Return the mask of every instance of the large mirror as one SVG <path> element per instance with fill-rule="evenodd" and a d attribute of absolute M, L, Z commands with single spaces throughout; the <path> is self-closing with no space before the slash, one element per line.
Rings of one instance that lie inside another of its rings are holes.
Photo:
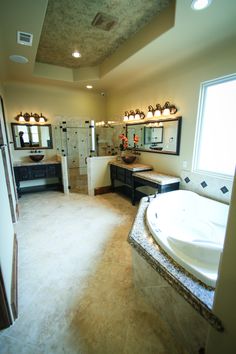
<path fill-rule="evenodd" d="M 52 136 L 52 131 L 50 123 L 46 125 L 34 124 L 25 124 L 11 123 L 13 140 L 15 149 L 18 150 L 24 149 L 22 150 L 32 149 L 36 148 L 37 149 L 53 149 Z"/>
<path fill-rule="evenodd" d="M 134 135 L 138 136 L 139 142 L 135 144 L 136 150 L 154 152 L 158 153 L 175 155 L 179 155 L 180 146 L 181 126 L 182 117 L 178 117 L 174 118 L 168 119 L 163 119 L 148 121 L 140 123 L 128 124 L 126 126 L 126 135 L 128 139 L 128 146 L 130 149 L 134 148 Z"/>

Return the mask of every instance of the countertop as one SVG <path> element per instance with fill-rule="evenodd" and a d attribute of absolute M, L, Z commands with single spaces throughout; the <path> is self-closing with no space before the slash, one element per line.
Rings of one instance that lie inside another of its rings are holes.
<path fill-rule="evenodd" d="M 133 174 L 134 177 L 139 177 L 146 180 L 162 185 L 170 184 L 174 183 L 178 183 L 181 181 L 180 178 L 177 177 L 164 174 L 162 174 L 156 171 L 146 171 L 142 172 L 138 172 Z"/>
<path fill-rule="evenodd" d="M 192 276 L 180 266 L 170 257 L 166 254 L 156 242 L 149 231 L 145 221 L 146 215 L 146 210 L 149 204 L 146 197 L 141 199 L 138 211 L 133 225 L 128 237 L 128 241 L 136 250 L 152 267 L 155 270 L 173 287 L 174 287 L 179 294 L 191 305 L 218 331 L 223 331 L 223 326 L 220 320 L 216 317 L 212 311 L 214 295 L 214 289 L 208 287 Z"/>
<path fill-rule="evenodd" d="M 16 167 L 27 166 L 40 165 L 57 164 L 61 164 L 61 162 L 56 160 L 41 160 L 40 162 L 28 161 L 17 161 L 13 163 L 13 166 Z"/>
<path fill-rule="evenodd" d="M 127 164 L 123 162 L 115 161 L 110 161 L 109 164 L 124 168 L 133 172 L 136 172 L 146 170 L 151 170 L 153 166 L 142 164 L 137 163 Z"/>

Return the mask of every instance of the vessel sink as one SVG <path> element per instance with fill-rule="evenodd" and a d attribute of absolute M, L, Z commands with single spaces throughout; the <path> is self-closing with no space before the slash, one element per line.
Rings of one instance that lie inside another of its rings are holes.
<path fill-rule="evenodd" d="M 44 157 L 44 155 L 40 154 L 31 154 L 33 155 L 29 155 L 30 159 L 35 162 L 40 162 Z"/>

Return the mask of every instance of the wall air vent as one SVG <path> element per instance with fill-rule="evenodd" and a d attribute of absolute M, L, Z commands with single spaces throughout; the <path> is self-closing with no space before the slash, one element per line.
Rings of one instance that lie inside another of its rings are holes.
<path fill-rule="evenodd" d="M 33 36 L 31 33 L 21 32 L 23 31 L 17 31 L 17 43 L 23 45 L 32 46 Z"/>
<path fill-rule="evenodd" d="M 94 18 L 91 24 L 95 27 L 106 31 L 110 31 L 117 23 L 117 18 L 114 17 L 101 12 L 98 12 Z"/>

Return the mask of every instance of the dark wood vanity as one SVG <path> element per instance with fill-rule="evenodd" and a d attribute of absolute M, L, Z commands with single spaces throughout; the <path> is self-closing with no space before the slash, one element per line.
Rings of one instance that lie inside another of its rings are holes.
<path fill-rule="evenodd" d="M 126 164 L 115 161 L 111 161 L 110 164 L 110 173 L 112 188 L 113 191 L 120 191 L 124 193 L 130 197 L 133 205 L 136 203 L 134 202 L 147 194 L 141 192 L 136 188 L 143 186 L 148 186 L 156 189 L 157 193 L 163 193 L 179 189 L 180 178 L 163 174 L 153 171 L 151 165 L 138 164 L 134 163 L 130 164 Z"/>
<path fill-rule="evenodd" d="M 17 188 L 18 195 L 19 197 L 24 193 L 37 191 L 48 190 L 62 190 L 62 180 L 61 163 L 56 161 L 51 162 L 31 163 L 20 163 L 19 165 L 15 165 L 14 168 L 15 179 Z M 47 180 L 45 184 L 39 185 L 34 185 L 26 187 L 21 187 L 19 182 L 34 180 L 38 179 L 43 179 Z M 55 177 L 57 180 L 56 182 L 50 183 L 50 180 L 54 179 Z"/>

